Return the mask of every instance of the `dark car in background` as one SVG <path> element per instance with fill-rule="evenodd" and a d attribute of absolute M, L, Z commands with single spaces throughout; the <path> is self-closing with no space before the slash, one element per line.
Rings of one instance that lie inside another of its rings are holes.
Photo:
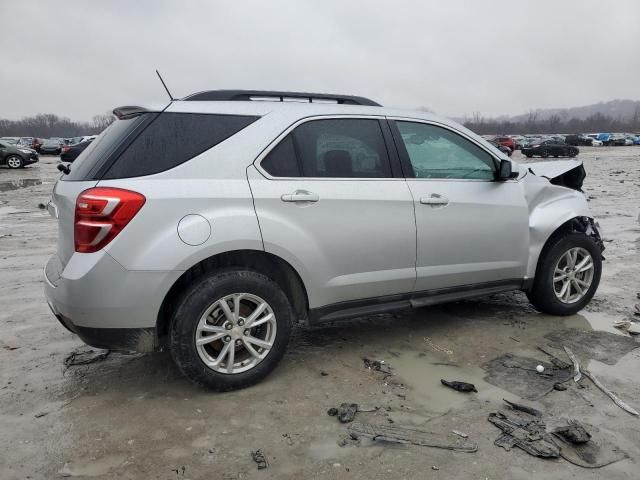
<path fill-rule="evenodd" d="M 538 143 L 534 143 L 522 149 L 522 153 L 528 157 L 538 156 L 545 158 L 552 156 L 557 157 L 563 156 L 574 157 L 579 154 L 579 149 L 576 147 L 568 144 L 559 140 L 550 139 L 552 140 L 546 140 Z"/>
<path fill-rule="evenodd" d="M 38 162 L 39 158 L 38 154 L 35 150 L 25 147 L 11 144 L 0 141 L 0 165 L 5 165 L 12 169 L 22 168 L 27 165 Z"/>
<path fill-rule="evenodd" d="M 93 140 L 89 140 L 72 145 L 66 145 L 62 147 L 62 152 L 60 156 L 61 161 L 66 162 L 73 162 L 88 146 Z"/>
<path fill-rule="evenodd" d="M 594 138 L 590 137 L 586 135 L 581 135 L 574 134 L 565 136 L 565 143 L 572 146 L 593 146 Z"/>
<path fill-rule="evenodd" d="M 64 142 L 59 138 L 52 138 L 44 140 L 40 148 L 40 153 L 44 155 L 50 154 L 53 155 L 60 155 L 62 151 L 62 146 Z"/>

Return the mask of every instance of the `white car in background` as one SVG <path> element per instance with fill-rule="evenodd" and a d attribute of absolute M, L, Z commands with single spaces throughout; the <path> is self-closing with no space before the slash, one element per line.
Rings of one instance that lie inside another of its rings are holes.
<path fill-rule="evenodd" d="M 591 146 L 594 147 L 599 147 L 603 146 L 603 142 L 594 138 L 592 140 Z"/>

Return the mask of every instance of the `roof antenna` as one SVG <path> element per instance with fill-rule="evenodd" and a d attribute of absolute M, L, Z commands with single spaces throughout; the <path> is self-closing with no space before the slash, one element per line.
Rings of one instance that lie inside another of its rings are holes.
<path fill-rule="evenodd" d="M 156 68 L 156 73 L 161 82 L 169 97 L 171 101 L 174 101 L 175 100 L 171 93 L 170 92 L 161 75 L 157 69 Z"/>

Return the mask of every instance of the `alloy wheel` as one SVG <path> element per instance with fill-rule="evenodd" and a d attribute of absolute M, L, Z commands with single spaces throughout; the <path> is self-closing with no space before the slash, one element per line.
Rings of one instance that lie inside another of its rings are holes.
<path fill-rule="evenodd" d="M 575 247 L 570 249 L 562 255 L 556 264 L 553 275 L 553 288 L 557 299 L 566 304 L 570 304 L 578 302 L 586 295 L 590 288 L 593 280 L 595 268 L 593 259 L 591 255 L 586 249 L 579 247 Z"/>
<path fill-rule="evenodd" d="M 270 352 L 275 340 L 277 328 L 276 317 L 270 305 L 263 299 L 255 295 L 247 293 L 235 293 L 222 297 L 209 306 L 201 317 L 196 328 L 195 337 L 195 344 L 199 357 L 208 367 L 217 372 L 228 374 L 236 374 L 252 369 L 262 361 Z"/>
<path fill-rule="evenodd" d="M 22 165 L 22 161 L 19 157 L 15 156 L 12 156 L 7 159 L 7 165 L 11 168 L 12 168 L 16 169 L 21 167 Z"/>

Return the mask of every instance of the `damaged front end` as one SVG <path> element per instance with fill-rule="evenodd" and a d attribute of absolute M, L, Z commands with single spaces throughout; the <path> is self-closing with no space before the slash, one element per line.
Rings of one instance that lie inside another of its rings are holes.
<path fill-rule="evenodd" d="M 582 189 L 586 173 L 581 161 L 573 160 L 562 160 L 520 164 L 520 174 L 529 213 L 530 253 L 526 276 L 531 279 L 535 276 L 538 259 L 544 247 L 552 236 L 562 233 L 582 233 L 593 239 L 601 252 L 605 248 L 599 227 L 590 211 L 586 197 Z"/>

